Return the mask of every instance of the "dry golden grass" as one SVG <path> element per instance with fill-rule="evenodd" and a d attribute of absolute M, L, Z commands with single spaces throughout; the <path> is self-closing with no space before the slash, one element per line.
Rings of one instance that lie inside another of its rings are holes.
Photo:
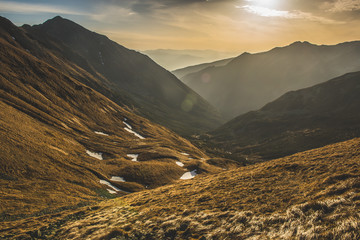
<path fill-rule="evenodd" d="M 0 221 L 6 221 L 41 215 L 95 202 L 125 194 L 123 191 L 113 195 L 107 192 L 108 187 L 100 183 L 100 178 L 109 181 L 112 176 L 120 176 L 126 179 L 126 183 L 112 182 L 123 190 L 131 192 L 159 186 L 173 182 L 188 170 L 176 165 L 174 161 L 195 162 L 208 157 L 188 141 L 169 130 L 137 115 L 119 106 L 91 88 L 81 83 L 76 79 L 86 79 L 96 82 L 91 75 L 68 62 L 55 56 L 38 46 L 29 52 L 21 45 L 14 42 L 9 34 L 0 31 L 0 153 Z M 124 118 L 133 130 L 146 138 L 142 140 L 125 130 Z M 42 49 L 46 62 L 35 57 L 30 52 Z M 99 160 L 86 154 L 86 150 L 103 154 L 103 160 Z M 139 162 L 132 162 L 126 154 L 139 153 Z M 32 41 L 23 36 L 19 36 L 18 41 Z M 181 154 L 187 152 L 194 160 Z M 213 167 L 216 172 L 221 168 Z M 60 70 L 54 66 L 61 66 Z M 101 132 L 108 135 L 95 133 Z"/>
<path fill-rule="evenodd" d="M 100 81 L 82 69 L 56 56 L 23 35 L 15 36 L 23 43 L 14 42 L 8 33 L 0 31 L 0 160 L 0 238 L 11 239 L 220 239 L 252 238 L 257 239 L 313 239 L 330 238 L 359 239 L 359 208 L 360 203 L 359 182 L 360 139 L 356 139 L 272 161 L 229 171 L 223 171 L 239 167 L 239 163 L 219 158 L 210 158 L 184 138 L 121 107 L 77 80 L 94 84 Z M 124 177 L 127 182 L 111 182 L 116 186 L 128 192 L 141 191 L 108 201 L 99 201 L 124 195 L 121 191 L 115 195 L 108 193 L 105 185 L 100 184 L 99 179 L 110 181 L 112 176 Z M 183 173 L 195 169 L 201 174 L 194 179 L 186 181 L 178 180 Z M 124 129 L 124 118 L 134 131 L 147 138 L 141 140 Z M 103 161 L 86 154 L 86 150 L 102 154 Z M 139 154 L 138 162 L 133 162 L 126 154 Z M 35 51 L 41 51 L 42 60 L 31 55 Z M 185 167 L 179 167 L 175 161 L 181 161 Z M 214 175 L 201 173 L 219 173 Z"/>
<path fill-rule="evenodd" d="M 208 175 L 186 181 L 180 181 L 175 184 L 133 194 L 101 203 L 97 212 L 86 212 L 81 220 L 71 221 L 60 227 L 53 236 L 68 239 L 110 239 L 110 235 L 114 239 L 304 239 L 358 239 L 360 230 L 360 157 L 360 138 L 301 153 L 264 163 L 243 167 L 214 175 Z"/>

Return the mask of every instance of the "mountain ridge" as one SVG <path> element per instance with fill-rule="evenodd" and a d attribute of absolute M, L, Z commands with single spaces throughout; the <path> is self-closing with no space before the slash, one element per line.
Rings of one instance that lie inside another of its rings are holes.
<path fill-rule="evenodd" d="M 241 114 L 249 111 L 258 109 L 267 103 L 279 97 L 286 92 L 303 88 L 308 87 L 346 73 L 360 70 L 360 41 L 353 41 L 332 45 L 314 45 L 308 42 L 296 42 L 287 46 L 274 48 L 266 52 L 256 53 L 255 54 L 245 53 L 235 58 L 225 66 L 205 69 L 199 72 L 190 74 L 182 78 L 182 81 L 192 88 L 216 107 L 219 109 L 225 119 L 229 120 Z"/>
<path fill-rule="evenodd" d="M 358 121 L 359 123 L 360 116 L 357 109 L 360 107 L 360 72 L 355 72 L 346 74 L 323 83 L 307 88 L 289 92 L 275 100 L 267 104 L 259 110 L 246 113 L 235 118 L 216 130 L 210 133 L 209 141 L 218 146 L 221 145 L 226 149 L 234 154 L 254 155 L 259 154 L 261 159 L 269 159 L 280 157 L 337 142 L 360 136 Z"/>
<path fill-rule="evenodd" d="M 180 79 L 184 77 L 189 74 L 200 71 L 212 66 L 221 66 L 225 65 L 230 62 L 234 58 L 227 58 L 229 59 L 218 60 L 213 62 L 200 64 L 190 66 L 183 68 L 177 69 L 171 72 L 174 74 L 174 75 Z"/>
<path fill-rule="evenodd" d="M 101 200 L 160 186 L 175 181 L 179 181 L 183 174 L 194 171 L 199 175 L 223 171 L 221 167 L 209 164 L 211 159 L 187 140 L 170 130 L 133 113 L 128 109 L 123 108 L 81 81 L 97 84 L 100 80 L 75 64 L 56 55 L 36 40 L 24 29 L 14 26 L 11 22 L 0 19 L 0 105 L 2 110 L 0 114 L 0 197 L 1 201 L 0 214 L 0 221 L 21 219 L 27 217 L 32 217 L 93 204 Z M 235 167 L 236 163 L 222 159 L 226 166 L 228 162 L 230 167 Z"/>
<path fill-rule="evenodd" d="M 50 36 L 51 40 L 46 39 L 46 43 L 50 49 L 55 45 L 51 42 L 61 45 L 56 50 L 56 55 L 60 55 L 81 67 L 100 80 L 97 86 L 91 86 L 122 106 L 128 105 L 134 109 L 136 113 L 168 127 L 183 135 L 190 135 L 200 131 L 205 131 L 220 125 L 221 120 L 217 111 L 202 98 L 185 85 L 169 72 L 156 64 L 147 56 L 124 47 L 110 40 L 105 36 L 92 32 L 73 22 L 59 17 L 47 21 L 43 24 L 33 26 L 25 29 L 39 40 Z M 80 31 L 71 31 L 75 28 Z M 138 68 L 143 71 L 134 71 Z"/>

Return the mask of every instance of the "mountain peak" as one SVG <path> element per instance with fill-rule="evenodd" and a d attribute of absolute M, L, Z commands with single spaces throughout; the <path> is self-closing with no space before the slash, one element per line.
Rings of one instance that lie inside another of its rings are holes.
<path fill-rule="evenodd" d="M 57 24 L 65 22 L 71 22 L 71 21 L 64 18 L 60 16 L 55 16 L 54 18 L 46 20 L 44 23 L 45 24 Z"/>
<path fill-rule="evenodd" d="M 53 18 L 49 20 L 57 21 L 64 20 L 64 18 L 62 18 L 62 17 L 58 15 L 58 16 L 53 17 L 55 18 Z"/>
<path fill-rule="evenodd" d="M 307 41 L 297 41 L 293 43 L 288 46 L 311 46 L 309 45 L 313 46 L 314 45 Z"/>
<path fill-rule="evenodd" d="M 42 24 L 40 24 L 46 28 L 56 28 L 58 32 L 60 29 L 62 32 L 75 31 L 89 31 L 85 29 L 85 28 L 78 24 L 72 21 L 67 19 L 60 16 L 57 16 L 53 18 L 46 21 Z"/>

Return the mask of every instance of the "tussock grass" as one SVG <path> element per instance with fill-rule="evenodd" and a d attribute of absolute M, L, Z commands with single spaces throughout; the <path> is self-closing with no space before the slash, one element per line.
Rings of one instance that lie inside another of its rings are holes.
<path fill-rule="evenodd" d="M 130 192 L 144 190 L 148 186 L 158 186 L 170 183 L 179 178 L 185 170 L 177 167 L 175 161 L 180 152 L 188 152 L 195 156 L 207 157 L 204 153 L 183 138 L 171 131 L 131 112 L 131 108 L 123 108 L 93 89 L 101 89 L 108 94 L 106 87 L 99 87 L 106 80 L 101 76 L 95 76 L 67 60 L 61 55 L 57 55 L 47 49 L 21 30 L 1 19 L 0 28 L 0 150 L 0 214 L 14 220 L 16 216 L 29 216 L 45 209 L 52 210 L 75 205 L 84 201 L 94 204 L 103 199 L 113 197 L 106 192 L 107 187 L 99 183 L 100 179 L 108 180 L 113 176 L 122 174 L 128 178 L 130 182 L 118 184 L 120 188 Z M 125 154 L 136 152 L 145 157 L 144 166 L 136 166 L 140 163 L 132 164 Z M 124 130 L 123 118 L 128 119 L 134 130 L 147 138 L 142 140 Z M 104 160 L 99 160 L 86 154 L 86 150 L 102 153 Z M 109 136 L 96 134 L 95 132 L 105 132 Z M 17 41 L 13 41 L 9 32 L 16 37 Z"/>
<path fill-rule="evenodd" d="M 127 234 L 119 234 L 119 239 L 126 236 L 135 239 L 355 239 L 359 238 L 359 232 L 360 214 L 358 209 L 360 205 L 359 173 L 360 167 L 360 139 L 351 140 L 264 163 L 243 167 L 213 175 L 204 176 L 187 181 L 180 181 L 172 185 L 126 196 L 122 198 L 123 204 L 133 207 L 138 212 L 125 222 L 113 221 L 121 216 L 117 199 L 104 203 L 99 213 L 90 215 L 86 218 L 65 226 L 58 232 L 58 236 L 67 237 L 66 231 L 76 226 L 80 229 L 73 239 L 80 239 L 84 238 L 97 239 L 110 233 L 107 229 L 123 229 Z M 86 233 L 87 226 L 107 226 L 98 229 L 90 234 Z M 108 216 L 105 220 L 98 222 L 99 214 Z"/>

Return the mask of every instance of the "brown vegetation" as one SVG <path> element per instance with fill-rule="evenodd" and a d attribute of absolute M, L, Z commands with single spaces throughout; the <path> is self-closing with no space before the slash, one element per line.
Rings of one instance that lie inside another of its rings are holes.
<path fill-rule="evenodd" d="M 131 192 L 164 185 L 179 179 L 188 169 L 180 167 L 174 163 L 180 160 L 185 164 L 208 157 L 188 141 L 169 130 L 135 114 L 121 107 L 77 79 L 86 79 L 94 84 L 99 80 L 72 63 L 53 54 L 11 23 L 1 19 L 0 32 L 0 157 L 0 220 L 5 221 L 40 215 L 47 213 L 89 204 L 103 199 L 126 194 L 121 190 L 116 194 L 110 194 L 106 185 L 100 184 L 100 180 L 110 181 L 112 176 L 125 177 L 126 183 L 111 182 L 122 190 Z M 142 139 L 125 130 L 124 121 L 131 126 L 133 130 L 146 138 Z M 140 162 L 133 162 L 126 154 L 138 153 L 140 157 Z M 94 154 L 102 154 L 103 161 L 89 155 L 88 151 Z M 211 167 L 216 171 L 221 171 L 220 167 Z M 187 152 L 190 156 L 183 156 L 181 152 Z M 32 51 L 37 52 L 37 58 Z"/>
<path fill-rule="evenodd" d="M 192 180 L 180 181 L 175 184 L 137 193 L 100 203 L 96 210 L 83 209 L 83 215 L 74 221 L 64 221 L 56 227 L 50 226 L 41 233 L 44 238 L 75 239 L 238 239 L 358 239 L 360 230 L 360 215 L 358 209 L 360 205 L 360 139 L 355 139 L 340 143 L 251 166 L 242 167 L 214 175 L 203 176 Z"/>
<path fill-rule="evenodd" d="M 103 80 L 93 67 L 86 70 L 49 50 L 40 42 L 29 37 L 28 32 L 0 19 L 0 161 L 0 238 L 9 239 L 239 239 L 247 238 L 260 239 L 359 239 L 360 174 L 360 139 L 355 139 L 271 161 L 250 166 L 223 158 L 210 158 L 187 140 L 169 130 L 135 114 L 128 108 L 121 107 L 93 89 Z M 191 180 L 178 180 L 184 172 L 197 170 L 198 176 Z M 131 130 L 145 137 L 141 138 L 125 129 L 131 126 Z M 128 154 L 138 154 L 137 161 L 133 161 Z M 101 184 L 100 179 L 111 183 L 114 187 Z M 126 181 L 114 181 L 113 176 Z M 115 197 L 119 198 L 106 201 L 100 201 Z M 121 190 L 111 192 L 116 187 Z"/>

